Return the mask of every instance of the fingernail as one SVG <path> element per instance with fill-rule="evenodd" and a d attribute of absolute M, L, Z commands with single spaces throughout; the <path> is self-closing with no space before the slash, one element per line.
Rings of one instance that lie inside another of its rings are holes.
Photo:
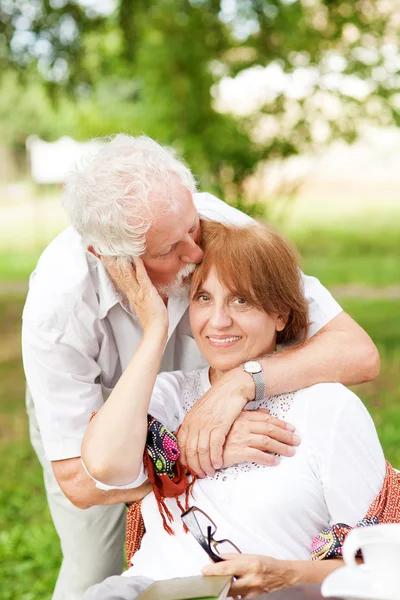
<path fill-rule="evenodd" d="M 277 456 L 275 456 L 272 461 L 272 465 L 275 466 L 280 464 L 280 458 Z"/>
<path fill-rule="evenodd" d="M 293 432 L 295 431 L 295 427 L 292 425 L 288 423 L 287 424 L 287 429 Z"/>
<path fill-rule="evenodd" d="M 301 439 L 298 435 L 294 435 L 293 437 L 293 441 L 295 444 L 299 444 L 301 443 Z"/>
<path fill-rule="evenodd" d="M 287 452 L 287 456 L 294 456 L 296 452 L 294 448 L 290 447 Z"/>

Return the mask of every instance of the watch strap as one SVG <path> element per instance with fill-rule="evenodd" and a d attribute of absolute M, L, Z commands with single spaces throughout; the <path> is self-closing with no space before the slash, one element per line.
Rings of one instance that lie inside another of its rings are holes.
<path fill-rule="evenodd" d="M 256 401 L 260 401 L 264 399 L 265 397 L 265 384 L 263 375 L 262 371 L 257 373 L 252 373 L 252 376 L 255 383 L 256 393 L 254 400 Z"/>

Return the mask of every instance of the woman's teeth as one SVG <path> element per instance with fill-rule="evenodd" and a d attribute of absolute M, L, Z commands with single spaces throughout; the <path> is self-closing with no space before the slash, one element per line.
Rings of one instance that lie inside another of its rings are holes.
<path fill-rule="evenodd" d="M 213 344 L 218 345 L 218 344 L 222 345 L 227 343 L 231 343 L 237 341 L 241 339 L 241 336 L 235 336 L 223 338 L 214 338 L 210 336 L 208 336 L 209 341 Z"/>

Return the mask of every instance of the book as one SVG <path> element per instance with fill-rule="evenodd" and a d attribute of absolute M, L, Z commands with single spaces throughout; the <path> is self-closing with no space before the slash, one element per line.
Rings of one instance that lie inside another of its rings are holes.
<path fill-rule="evenodd" d="M 197 576 L 191 576 L 157 581 L 150 585 L 138 598 L 138 600 L 225 600 L 228 594 L 232 578 L 228 576 L 215 576 L 211 577 Z"/>

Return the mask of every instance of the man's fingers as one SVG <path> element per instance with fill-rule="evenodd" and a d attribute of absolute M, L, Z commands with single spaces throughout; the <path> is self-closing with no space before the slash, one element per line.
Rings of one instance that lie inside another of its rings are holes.
<path fill-rule="evenodd" d="M 198 440 L 198 448 L 197 448 L 199 463 L 202 470 L 209 476 L 214 476 L 215 470 L 211 461 L 210 452 L 210 437 L 208 429 L 200 429 Z"/>
<path fill-rule="evenodd" d="M 223 464 L 223 448 L 226 438 L 227 432 L 220 428 L 211 430 L 210 441 L 210 456 L 212 465 L 215 470 L 222 468 Z"/>
<path fill-rule="evenodd" d="M 258 434 L 250 434 L 249 439 L 248 446 L 258 449 L 262 450 L 262 451 L 289 457 L 294 456 L 296 452 L 294 447 L 281 443 L 275 440 L 266 435 Z"/>
<path fill-rule="evenodd" d="M 176 436 L 180 453 L 180 462 L 187 466 L 186 447 L 186 442 L 188 435 L 188 430 L 184 422 L 183 422 L 178 429 L 176 433 Z"/>
<path fill-rule="evenodd" d="M 299 436 L 270 422 L 255 421 L 251 423 L 251 433 L 256 434 L 266 435 L 272 439 L 287 445 L 291 446 L 295 446 L 300 444 L 301 440 Z"/>
<path fill-rule="evenodd" d="M 267 409 L 260 408 L 262 409 L 243 411 L 244 413 L 248 413 L 248 418 L 252 421 L 256 421 L 267 422 L 287 430 L 291 431 L 295 431 L 295 427 L 291 424 L 277 418 L 273 416 L 269 413 Z"/>
<path fill-rule="evenodd" d="M 249 462 L 253 462 L 260 465 L 271 466 L 276 466 L 280 464 L 280 457 L 273 454 L 252 448 L 247 448 L 243 456 L 244 460 Z"/>
<path fill-rule="evenodd" d="M 198 438 L 196 434 L 196 437 L 189 436 L 185 446 L 186 464 L 198 477 L 203 478 L 206 476 L 206 472 L 202 468 L 200 464 L 198 452 Z"/>

